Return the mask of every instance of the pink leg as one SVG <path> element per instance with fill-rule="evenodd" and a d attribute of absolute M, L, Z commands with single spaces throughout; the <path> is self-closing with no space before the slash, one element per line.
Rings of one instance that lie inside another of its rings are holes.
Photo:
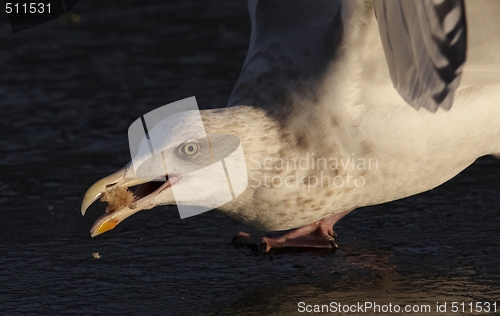
<path fill-rule="evenodd" d="M 239 232 L 233 239 L 233 244 L 244 244 L 257 246 L 261 252 L 267 253 L 273 248 L 284 248 L 288 247 L 303 248 L 338 248 L 338 247 L 335 241 L 336 235 L 333 229 L 333 225 L 350 211 L 345 211 L 345 212 L 334 214 L 306 226 L 284 232 L 281 236 L 276 237 L 274 233 L 274 237 L 268 236 L 257 238 L 243 232 Z"/>

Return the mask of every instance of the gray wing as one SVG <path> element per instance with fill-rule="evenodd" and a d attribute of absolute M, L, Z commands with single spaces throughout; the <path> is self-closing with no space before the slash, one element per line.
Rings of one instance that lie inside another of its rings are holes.
<path fill-rule="evenodd" d="M 466 31 L 465 8 L 462 0 L 375 0 L 375 13 L 377 17 L 381 39 L 389 68 L 391 78 L 395 87 L 404 100 L 417 109 L 423 107 L 434 113 L 439 107 L 449 110 L 452 105 L 455 91 L 459 86 L 466 55 Z"/>
<path fill-rule="evenodd" d="M 249 49 L 240 75 L 227 106 L 242 105 L 249 105 L 266 108 L 272 105 L 281 104 L 283 108 L 291 91 L 308 90 L 312 91 L 334 58 L 343 33 L 343 26 L 341 16 L 341 0 L 249 0 L 248 5 L 252 28 Z"/>

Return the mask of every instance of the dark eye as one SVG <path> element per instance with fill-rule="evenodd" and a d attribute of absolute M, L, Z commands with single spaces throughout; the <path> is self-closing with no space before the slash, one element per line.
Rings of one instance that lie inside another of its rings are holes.
<path fill-rule="evenodd" d="M 188 156 L 193 156 L 197 154 L 200 150 L 200 145 L 196 142 L 190 141 L 182 145 L 181 150 L 182 153 Z"/>

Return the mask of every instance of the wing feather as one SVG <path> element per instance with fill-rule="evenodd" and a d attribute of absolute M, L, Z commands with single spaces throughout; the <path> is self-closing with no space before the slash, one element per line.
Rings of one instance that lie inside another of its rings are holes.
<path fill-rule="evenodd" d="M 434 113 L 439 107 L 449 110 L 453 104 L 454 92 L 459 86 L 466 56 L 466 31 L 465 8 L 462 0 L 425 0 L 419 1 L 409 0 L 374 0 L 375 12 L 377 17 L 381 39 L 388 64 L 392 82 L 404 100 L 417 109 L 423 107 Z"/>

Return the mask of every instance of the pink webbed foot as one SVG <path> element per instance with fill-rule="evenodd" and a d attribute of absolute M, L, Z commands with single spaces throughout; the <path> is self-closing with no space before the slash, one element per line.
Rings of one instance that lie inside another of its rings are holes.
<path fill-rule="evenodd" d="M 326 248 L 338 248 L 336 241 L 336 234 L 333 230 L 333 225 L 350 211 L 334 214 L 306 226 L 280 233 L 272 233 L 263 237 L 257 237 L 240 231 L 233 239 L 232 243 L 236 245 L 242 245 L 257 246 L 260 252 L 266 253 L 275 248 Z"/>

